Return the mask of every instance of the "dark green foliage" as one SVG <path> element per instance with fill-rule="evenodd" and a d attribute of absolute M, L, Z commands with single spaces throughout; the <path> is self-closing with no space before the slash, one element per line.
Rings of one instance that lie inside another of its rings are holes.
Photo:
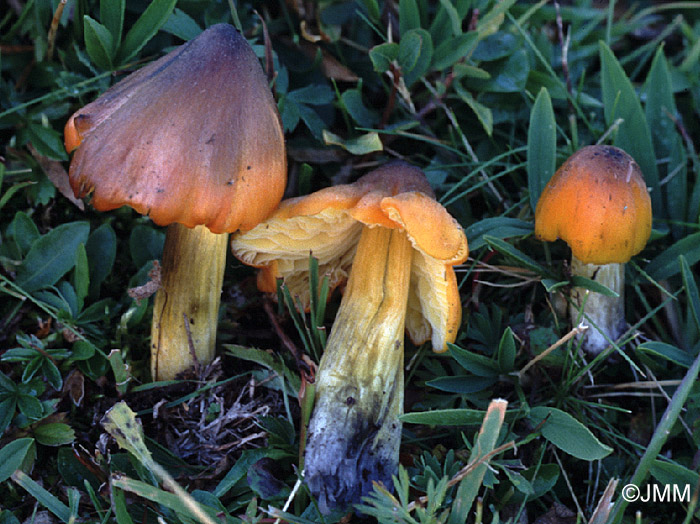
<path fill-rule="evenodd" d="M 696 3 L 479 0 L 176 1 L 70 0 L 61 13 L 55 1 L 8 2 L 0 21 L 0 524 L 23 523 L 45 509 L 61 522 L 191 522 L 208 518 L 228 522 L 339 522 L 343 512 L 322 517 L 301 479 L 304 433 L 313 401 L 313 374 L 339 301 L 312 257 L 311 309 L 304 313 L 283 285 L 277 309 L 266 306 L 256 291 L 252 271 L 229 259 L 220 315 L 218 363 L 169 383 L 151 384 L 148 363 L 151 299 L 165 231 L 128 208 L 101 213 L 70 199 L 62 128 L 70 115 L 124 77 L 218 22 L 238 26 L 261 60 L 277 102 L 287 144 L 291 197 L 347 181 L 390 159 L 401 158 L 423 168 L 438 197 L 467 232 L 472 257 L 457 270 L 464 319 L 455 343 L 443 355 L 406 343 L 406 408 L 399 474 L 392 486 L 378 486 L 351 522 L 516 522 L 524 513 L 533 522 L 559 503 L 588 522 L 610 479 L 621 480 L 612 498 L 615 522 L 631 522 L 637 509 L 643 522 L 694 522 L 699 510 L 687 502 L 625 506 L 618 494 L 625 483 L 697 486 L 700 439 L 700 392 L 696 378 L 700 351 L 700 160 L 696 151 L 700 140 L 700 15 Z M 625 309 L 629 328 L 617 345 L 594 358 L 580 353 L 566 317 L 566 296 L 573 285 L 604 294 L 610 290 L 569 272 L 570 249 L 561 241 L 546 245 L 533 237 L 536 201 L 555 169 L 578 148 L 599 142 L 624 148 L 642 168 L 653 201 L 653 234 L 648 246 L 626 266 Z M 99 421 L 120 400 L 137 412 L 127 431 L 143 448 L 121 450 Z M 174 494 L 158 468 L 164 469 L 192 498 Z M 498 397 L 509 402 L 501 422 L 488 407 Z"/>

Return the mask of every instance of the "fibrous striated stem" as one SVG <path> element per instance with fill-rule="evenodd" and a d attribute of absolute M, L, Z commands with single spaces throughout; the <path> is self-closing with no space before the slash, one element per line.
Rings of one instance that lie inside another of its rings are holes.
<path fill-rule="evenodd" d="M 572 303 L 570 307 L 570 315 L 574 323 L 579 319 L 590 328 L 583 334 L 584 338 L 582 347 L 587 353 L 598 354 L 608 347 L 609 343 L 605 336 L 614 341 L 624 332 L 626 327 L 624 311 L 624 264 L 608 264 L 602 265 L 586 264 L 572 256 L 571 270 L 573 274 L 591 279 L 607 287 L 618 294 L 618 297 L 611 297 L 581 288 L 572 288 Z M 580 311 L 585 299 L 583 310 L 584 316 L 580 316 Z M 590 318 L 590 323 L 585 317 Z"/>
<path fill-rule="evenodd" d="M 194 364 L 190 349 L 185 317 L 188 323 L 192 341 L 198 361 L 204 364 L 211 362 L 214 356 L 218 315 L 226 256 L 228 234 L 213 234 L 203 225 L 191 229 L 179 224 L 168 225 L 162 261 L 161 286 L 155 297 L 151 336 L 151 372 L 154 380 L 166 380 L 171 379 Z"/>
<path fill-rule="evenodd" d="M 380 481 L 391 487 L 391 476 L 397 472 L 401 430 L 399 417 L 403 410 L 403 371 L 404 327 L 413 249 L 405 233 L 399 230 L 377 227 L 363 229 L 346 289 L 321 362 L 316 383 L 316 401 L 309 428 L 309 436 L 305 456 L 305 477 L 310 490 L 318 499 L 321 511 L 327 513 L 333 508 L 344 508 L 361 501 L 361 497 L 371 491 L 373 481 Z"/>

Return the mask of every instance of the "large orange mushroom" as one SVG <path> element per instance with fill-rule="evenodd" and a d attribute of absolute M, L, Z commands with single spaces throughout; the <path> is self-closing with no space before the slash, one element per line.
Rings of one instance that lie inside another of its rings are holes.
<path fill-rule="evenodd" d="M 431 340 L 434 351 L 446 351 L 448 342 L 454 342 L 461 319 L 461 304 L 453 266 L 464 261 L 468 255 L 467 241 L 461 227 L 436 200 L 421 170 L 403 163 L 392 163 L 365 175 L 352 184 L 327 188 L 305 197 L 285 200 L 270 218 L 249 231 L 232 236 L 233 253 L 245 263 L 261 268 L 258 281 L 260 289 L 273 292 L 276 278 L 282 278 L 292 291 L 308 305 L 308 261 L 310 252 L 319 259 L 320 273 L 329 274 L 332 287 L 348 281 L 318 370 L 314 410 L 310 422 L 305 457 L 305 479 L 324 513 L 335 507 L 344 508 L 358 501 L 372 489 L 373 480 L 389 485 L 397 469 L 402 426 L 399 417 L 403 410 L 403 369 L 404 329 L 416 344 Z"/>
<path fill-rule="evenodd" d="M 637 164 L 627 153 L 613 146 L 597 145 L 583 148 L 570 157 L 557 171 L 547 184 L 538 202 L 535 217 L 535 233 L 538 238 L 551 242 L 561 237 L 572 249 L 571 274 L 592 279 L 613 291 L 618 296 L 610 296 L 573 287 L 570 314 L 575 320 L 583 314 L 583 321 L 591 327 L 584 333 L 583 350 L 593 354 L 600 353 L 621 335 L 626 327 L 624 312 L 624 264 L 643 249 L 651 233 L 652 214 L 650 198 L 641 172 Z"/>
<path fill-rule="evenodd" d="M 232 26 L 221 24 L 210 27 L 194 39 L 122 80 L 93 102 L 76 112 L 65 126 L 65 144 L 68 151 L 76 150 L 70 168 L 70 184 L 79 198 L 92 192 L 92 205 L 101 212 L 126 205 L 151 218 L 156 224 L 168 226 L 163 255 L 161 286 L 155 297 L 151 339 L 152 349 L 151 367 L 153 379 L 170 379 L 193 364 L 190 341 L 200 362 L 207 363 L 213 359 L 221 290 L 229 231 L 249 229 L 268 216 L 280 202 L 286 182 L 286 160 L 283 134 L 276 106 L 259 61 L 246 41 Z"/>

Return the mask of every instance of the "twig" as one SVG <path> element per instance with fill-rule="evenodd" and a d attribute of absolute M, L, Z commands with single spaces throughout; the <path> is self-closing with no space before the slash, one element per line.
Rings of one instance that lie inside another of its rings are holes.
<path fill-rule="evenodd" d="M 494 449 L 490 452 L 479 458 L 473 462 L 469 463 L 465 466 L 450 479 L 447 484 L 447 488 L 454 486 L 462 480 L 468 475 L 477 467 L 487 462 L 496 455 L 507 450 L 515 447 L 515 441 L 510 441 Z M 428 502 L 428 496 L 422 496 L 417 499 L 406 506 L 406 509 L 410 512 L 414 510 L 418 505 L 422 505 Z"/>
<path fill-rule="evenodd" d="M 302 480 L 304 475 L 304 470 L 302 470 L 300 475 L 295 484 L 281 511 L 285 513 L 288 509 L 292 501 L 296 495 L 302 484 Z M 274 516 L 276 512 L 276 508 L 271 508 L 267 511 L 270 515 Z M 281 517 L 279 517 L 275 520 L 274 524 L 280 524 L 281 520 Z"/>
<path fill-rule="evenodd" d="M 525 365 L 518 373 L 518 375 L 522 375 L 540 360 L 573 337 L 588 329 L 589 326 L 583 324 L 579 324 L 563 337 L 551 345 L 544 351 L 538 355 Z"/>
<path fill-rule="evenodd" d="M 553 453 L 556 460 L 562 473 L 570 494 L 577 508 L 578 513 L 583 517 L 584 513 L 579 503 L 572 485 L 566 472 L 564 466 L 561 461 L 558 455 L 557 450 L 553 448 Z"/>
<path fill-rule="evenodd" d="M 46 57 L 49 62 L 52 58 L 54 50 L 56 36 L 59 23 L 65 6 L 68 0 L 60 0 L 60 1 L 55 10 L 47 37 L 48 43 Z"/>

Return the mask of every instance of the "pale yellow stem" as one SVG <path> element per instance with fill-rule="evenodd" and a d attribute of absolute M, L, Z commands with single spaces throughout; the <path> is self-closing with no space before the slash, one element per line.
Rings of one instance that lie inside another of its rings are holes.
<path fill-rule="evenodd" d="M 364 229 L 358 245 L 348 283 L 321 362 L 317 378 L 315 407 L 310 423 L 305 459 L 306 481 L 324 513 L 335 507 L 346 508 L 371 491 L 373 481 L 380 481 L 390 487 L 391 475 L 397 472 L 401 430 L 400 416 L 403 410 L 403 369 L 404 329 L 413 249 L 405 232 L 377 227 Z"/>
<path fill-rule="evenodd" d="M 571 270 L 573 274 L 591 279 L 607 287 L 618 294 L 618 297 L 611 297 L 599 293 L 576 287 L 572 289 L 570 311 L 570 315 L 574 323 L 580 322 L 590 327 L 583 334 L 582 349 L 591 354 L 598 354 L 610 345 L 608 339 L 615 341 L 625 330 L 626 326 L 624 312 L 624 264 L 610 264 L 602 265 L 586 264 L 572 256 Z M 585 300 L 583 315 L 579 313 Z"/>
<path fill-rule="evenodd" d="M 213 234 L 204 225 L 191 229 L 179 224 L 168 225 L 162 261 L 161 288 L 155 295 L 151 337 L 151 372 L 154 380 L 168 380 L 194 365 L 188 335 L 189 331 L 197 359 L 202 365 L 211 362 L 214 357 L 218 315 L 226 256 L 228 234 Z M 184 328 L 187 321 L 189 329 Z"/>

